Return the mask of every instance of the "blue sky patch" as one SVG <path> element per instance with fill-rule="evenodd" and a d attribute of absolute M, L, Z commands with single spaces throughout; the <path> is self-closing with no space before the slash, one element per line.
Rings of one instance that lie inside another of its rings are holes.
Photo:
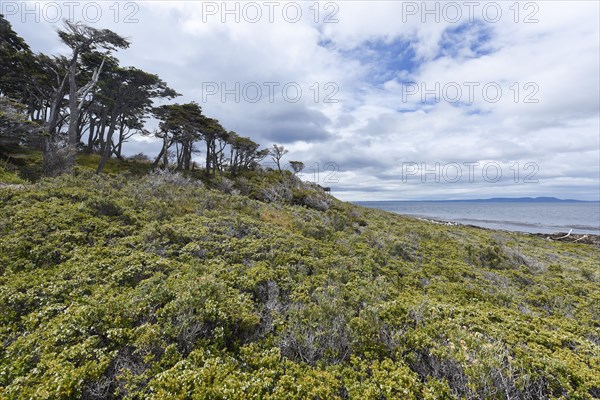
<path fill-rule="evenodd" d="M 419 64 L 416 60 L 415 52 L 411 41 L 396 38 L 392 40 L 377 39 L 365 41 L 362 45 L 347 51 L 341 52 L 344 56 L 358 60 L 361 64 L 368 65 L 371 71 L 367 79 L 368 83 L 375 85 L 380 85 L 391 80 L 403 78 L 410 75 L 418 68 Z"/>
<path fill-rule="evenodd" d="M 491 26 L 480 21 L 462 23 L 457 26 L 449 27 L 443 34 L 440 40 L 440 47 L 438 57 L 465 58 L 477 58 L 492 53 L 494 49 L 492 45 L 493 34 L 493 30 Z"/>

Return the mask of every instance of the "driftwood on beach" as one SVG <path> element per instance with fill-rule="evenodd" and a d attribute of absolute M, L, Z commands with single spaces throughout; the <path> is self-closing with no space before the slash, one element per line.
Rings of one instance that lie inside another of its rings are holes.
<path fill-rule="evenodd" d="M 575 243 L 591 244 L 593 245 L 600 246 L 600 235 L 590 234 L 582 234 L 572 233 L 572 229 L 568 232 L 559 232 L 550 234 L 544 233 L 530 233 L 533 235 L 545 238 L 550 241 L 557 241 Z M 467 224 L 462 224 L 455 222 L 424 218 L 417 218 L 420 220 L 429 222 L 435 224 L 450 226 L 464 226 L 481 229 L 490 230 L 488 228 Z"/>
<path fill-rule="evenodd" d="M 553 241 L 557 241 L 577 243 L 583 243 L 587 244 L 600 245 L 600 236 L 592 234 L 573 234 L 572 230 L 568 233 L 539 234 L 535 234 L 538 236 L 544 237 L 548 240 Z"/>

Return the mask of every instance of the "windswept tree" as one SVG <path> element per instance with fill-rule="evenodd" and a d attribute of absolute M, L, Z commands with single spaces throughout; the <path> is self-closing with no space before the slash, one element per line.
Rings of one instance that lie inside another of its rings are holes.
<path fill-rule="evenodd" d="M 300 161 L 290 161 L 289 163 L 294 175 L 296 175 L 304 169 L 304 163 Z"/>
<path fill-rule="evenodd" d="M 13 31 L 9 22 L 0 13 L 0 147 L 10 147 L 35 140 L 39 133 L 36 125 L 28 120 L 29 112 L 28 97 L 27 93 L 31 86 L 31 75 L 35 61 L 35 57 L 24 40 Z"/>
<path fill-rule="evenodd" d="M 288 150 L 283 147 L 285 146 L 278 146 L 277 144 L 273 144 L 273 146 L 269 149 L 269 153 L 271 156 L 271 158 L 276 165 L 279 172 L 282 173 L 281 163 L 281 159 L 282 159 L 284 155 L 288 153 Z"/>
<path fill-rule="evenodd" d="M 269 149 L 259 150 L 259 144 L 247 137 L 238 136 L 235 132 L 230 132 L 230 171 L 235 174 L 242 169 L 249 169 L 253 168 L 269 154 Z"/>
<path fill-rule="evenodd" d="M 107 75 L 101 83 L 98 95 L 107 109 L 109 124 L 101 159 L 97 169 L 98 174 L 102 171 L 107 161 L 114 151 L 113 136 L 119 124 L 131 123 L 130 127 L 136 128 L 140 127 L 145 114 L 151 111 L 154 98 L 172 98 L 179 95 L 156 75 L 131 67 L 125 68 L 117 67 L 110 71 L 107 71 Z"/>
<path fill-rule="evenodd" d="M 0 96 L 0 153 L 4 150 L 18 147 L 19 145 L 26 144 L 36 138 L 39 131 L 39 127 L 36 123 L 29 120 L 25 112 L 26 106 L 20 103 L 15 102 L 7 97 Z"/>
<path fill-rule="evenodd" d="M 154 162 L 154 166 L 158 166 L 162 159 L 163 167 L 168 167 L 168 155 L 170 147 L 173 145 L 176 134 L 176 130 L 179 129 L 172 112 L 173 105 L 163 105 L 153 109 L 152 113 L 155 118 L 160 121 L 158 128 L 153 133 L 155 137 L 162 140 L 162 146 L 160 151 Z"/>
<path fill-rule="evenodd" d="M 52 125 L 51 131 L 57 133 L 60 131 L 62 126 L 68 119 L 68 114 L 66 110 L 67 101 L 63 98 L 55 99 L 58 89 L 67 71 L 67 61 L 65 57 L 58 57 L 48 56 L 40 53 L 33 56 L 27 66 L 27 72 L 24 77 L 22 88 L 23 97 L 21 102 L 27 106 L 27 112 L 31 120 L 35 121 L 44 126 L 44 131 L 47 133 Z M 51 110 L 54 104 L 57 105 L 55 117 L 51 126 L 50 122 Z"/>
<path fill-rule="evenodd" d="M 94 70 L 88 82 L 81 84 L 77 82 L 80 58 L 83 54 L 95 51 L 103 50 L 108 53 L 119 48 L 127 48 L 130 43 L 126 39 L 107 29 L 99 30 L 80 23 L 65 21 L 63 30 L 58 30 L 59 37 L 71 50 L 71 54 L 68 59 L 66 71 L 54 93 L 50 114 L 50 119 L 44 149 L 44 158 L 46 167 L 50 167 L 48 160 L 56 154 L 50 154 L 58 149 L 52 148 L 55 143 L 51 143 L 56 137 L 56 124 L 61 104 L 66 94 L 68 94 L 69 123 L 67 134 L 67 147 L 64 167 L 68 168 L 73 165 L 77 149 L 79 114 L 86 97 L 98 81 L 103 65 L 102 63 Z M 56 163 L 52 163 L 52 168 L 56 167 Z M 52 173 L 55 171 L 46 171 Z"/>
<path fill-rule="evenodd" d="M 34 56 L 26 42 L 12 30 L 11 24 L 0 13 L 0 96 L 5 96 L 23 103 L 24 97 L 24 88 L 27 84 L 29 79 L 28 68 L 29 64 L 33 62 Z"/>
<path fill-rule="evenodd" d="M 177 169 L 190 169 L 192 159 L 192 155 L 195 149 L 194 143 L 201 139 L 200 129 L 206 117 L 202 113 L 201 107 L 195 102 L 184 104 L 179 104 L 163 105 L 155 108 L 153 112 L 155 117 L 161 121 L 159 124 L 159 130 L 155 132 L 155 135 L 163 140 L 163 145 L 160 152 L 153 164 L 158 165 L 161 160 L 165 168 L 168 164 L 168 155 L 171 147 L 175 145 L 176 151 Z"/>
<path fill-rule="evenodd" d="M 213 171 L 222 171 L 226 168 L 226 164 L 231 161 L 226 158 L 226 148 L 230 146 L 233 136 L 234 132 L 223 129 L 217 136 L 216 139 L 215 144 L 212 150 L 213 155 L 212 156 Z"/>
<path fill-rule="evenodd" d="M 129 46 L 128 40 L 107 29 L 97 29 L 67 20 L 58 32 L 60 39 L 72 50 L 68 56 L 49 56 L 42 54 L 33 54 L 23 39 L 12 30 L 10 23 L 0 15 L 0 126 L 3 143 L 36 145 L 42 148 L 44 157 L 44 170 L 47 175 L 55 175 L 70 168 L 74 164 L 78 146 L 87 134 L 87 151 L 102 154 L 96 172 L 101 172 L 112 155 L 122 159 L 123 144 L 135 134 L 150 134 L 145 128 L 146 117 L 152 115 L 159 120 L 159 129 L 153 133 L 164 142 L 155 164 L 173 162 L 178 169 L 188 170 L 194 165 L 192 159 L 199 143 L 203 141 L 206 149 L 206 174 L 215 174 L 228 169 L 234 174 L 241 170 L 256 168 L 262 160 L 272 154 L 281 172 L 280 159 L 287 151 L 281 146 L 260 150 L 257 143 L 232 131 L 227 131 L 218 120 L 205 116 L 197 103 L 176 104 L 154 107 L 153 100 L 161 98 L 173 98 L 179 95 L 157 76 L 133 67 L 122 67 L 112 52 Z"/>
<path fill-rule="evenodd" d="M 205 170 L 207 174 L 216 173 L 218 165 L 217 162 L 217 143 L 224 140 L 227 136 L 227 132 L 216 119 L 205 117 L 200 128 L 200 132 L 206 146 L 206 161 Z"/>
<path fill-rule="evenodd" d="M 192 165 L 192 155 L 196 150 L 195 143 L 201 139 L 200 130 L 207 118 L 202 113 L 201 107 L 196 102 L 193 102 L 181 105 L 181 110 L 184 118 L 180 133 L 177 139 L 176 155 L 178 164 L 178 169 L 182 169 L 189 170 Z"/>
<path fill-rule="evenodd" d="M 110 100 L 111 95 L 106 90 L 112 77 L 114 72 L 119 68 L 119 62 L 116 57 L 98 52 L 92 52 L 82 55 L 81 59 L 80 76 L 80 81 L 87 82 L 95 70 L 102 64 L 102 79 L 97 83 L 88 96 L 84 99 L 83 106 L 80 110 L 77 137 L 77 143 L 81 142 L 85 133 L 87 133 L 87 139 L 86 152 L 90 153 L 97 152 L 101 154 L 105 143 L 105 136 L 107 132 L 107 127 L 110 123 L 109 112 L 111 111 Z"/>
<path fill-rule="evenodd" d="M 206 150 L 206 161 L 205 170 L 206 174 L 213 174 L 228 169 L 234 174 L 240 170 L 253 168 L 268 155 L 268 150 L 259 150 L 259 145 L 249 138 L 241 137 L 232 131 L 226 131 L 217 120 L 203 115 L 201 107 L 197 103 L 163 105 L 155 108 L 153 114 L 160 122 L 155 135 L 164 142 L 160 152 L 154 161 L 154 165 L 158 165 L 162 162 L 165 167 L 169 164 L 169 154 L 175 154 L 178 169 L 188 170 L 192 164 L 192 156 L 195 151 L 195 143 L 203 140 Z M 174 152 L 170 149 L 175 148 Z"/>

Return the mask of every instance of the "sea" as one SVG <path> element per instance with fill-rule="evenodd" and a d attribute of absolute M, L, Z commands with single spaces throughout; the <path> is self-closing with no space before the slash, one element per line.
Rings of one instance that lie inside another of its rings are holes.
<path fill-rule="evenodd" d="M 600 202 L 517 202 L 503 201 L 499 202 L 487 201 L 362 201 L 353 203 L 366 207 L 377 208 L 396 213 L 415 217 L 476 226 L 493 229 L 534 233 L 548 233 L 567 232 L 571 230 L 575 233 L 600 235 Z"/>

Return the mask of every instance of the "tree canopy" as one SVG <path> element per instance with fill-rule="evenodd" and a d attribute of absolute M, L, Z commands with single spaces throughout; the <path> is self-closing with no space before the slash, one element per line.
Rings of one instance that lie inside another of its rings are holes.
<path fill-rule="evenodd" d="M 33 134 L 32 125 L 23 122 L 36 122 L 44 131 L 39 140 L 44 156 L 44 169 L 47 175 L 56 175 L 71 168 L 76 154 L 81 150 L 102 155 L 96 171 L 102 172 L 108 159 L 112 157 L 123 158 L 123 145 L 135 135 L 152 135 L 162 141 L 161 149 L 153 164 L 183 170 L 195 169 L 194 156 L 204 150 L 204 167 L 206 174 L 215 174 L 220 171 L 238 172 L 254 167 L 269 154 L 251 139 L 228 130 L 216 119 L 206 115 L 196 102 L 168 104 L 163 103 L 180 95 L 157 75 L 132 66 L 122 66 L 114 53 L 120 49 L 128 49 L 131 41 L 108 29 L 98 29 L 79 22 L 65 21 L 57 33 L 61 41 L 72 51 L 68 57 L 33 53 L 25 41 L 12 28 L 9 22 L 0 14 L 0 96 L 7 97 L 1 104 L 0 124 L 3 128 L 0 135 L 4 138 L 21 136 L 26 133 Z M 146 128 L 146 122 L 153 118 L 158 121 L 158 128 L 151 133 Z M 171 157 L 174 161 L 172 166 L 169 161 Z"/>

